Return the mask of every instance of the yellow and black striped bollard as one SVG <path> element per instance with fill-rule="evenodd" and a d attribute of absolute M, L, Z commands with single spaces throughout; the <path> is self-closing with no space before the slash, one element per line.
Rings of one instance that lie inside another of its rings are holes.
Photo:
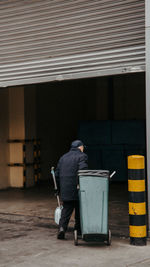
<path fill-rule="evenodd" d="M 132 155 L 134 156 L 128 156 L 128 180 L 129 202 L 129 224 L 130 240 L 130 244 L 139 246 L 146 245 L 147 230 L 146 229 L 146 212 L 145 191 L 145 169 L 144 156 L 136 155 Z"/>

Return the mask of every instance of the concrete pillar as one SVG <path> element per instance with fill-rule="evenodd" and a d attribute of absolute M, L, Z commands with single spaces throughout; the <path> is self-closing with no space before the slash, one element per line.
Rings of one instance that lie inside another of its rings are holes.
<path fill-rule="evenodd" d="M 29 86 L 25 88 L 23 87 L 15 87 L 9 88 L 9 140 L 13 140 L 15 139 L 24 141 L 30 139 L 36 139 L 36 99 L 35 94 L 36 96 L 36 90 L 34 86 Z M 23 187 L 25 181 L 27 187 L 34 185 L 34 171 L 33 166 L 29 166 L 24 168 L 23 166 L 10 166 L 10 187 Z M 26 157 L 26 163 L 33 163 L 33 142 L 26 142 L 25 145 L 26 152 L 23 155 L 23 142 L 10 142 L 9 145 L 10 150 L 10 154 L 9 163 L 24 163 L 23 157 Z M 26 175 L 26 181 L 24 180 Z"/>
<path fill-rule="evenodd" d="M 25 138 L 25 126 L 24 105 L 24 87 L 12 87 L 14 88 L 9 88 L 9 139 L 20 139 L 24 140 Z M 23 187 L 23 167 L 9 167 L 10 173 L 10 186 L 13 187 Z M 9 162 L 12 163 L 21 163 L 23 162 L 23 158 L 22 143 L 11 143 L 9 144 L 10 150 L 10 157 Z"/>
<path fill-rule="evenodd" d="M 146 27 L 145 31 L 146 35 L 146 127 L 147 145 L 147 179 L 148 205 L 148 218 L 149 234 L 150 236 L 150 1 L 148 0 L 146 0 L 145 3 L 145 10 L 146 12 L 145 17 Z"/>

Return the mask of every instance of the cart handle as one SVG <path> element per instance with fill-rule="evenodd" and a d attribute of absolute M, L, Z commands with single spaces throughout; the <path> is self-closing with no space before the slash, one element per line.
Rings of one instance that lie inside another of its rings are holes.
<path fill-rule="evenodd" d="M 110 180 L 116 173 L 116 171 L 114 171 L 110 176 Z"/>

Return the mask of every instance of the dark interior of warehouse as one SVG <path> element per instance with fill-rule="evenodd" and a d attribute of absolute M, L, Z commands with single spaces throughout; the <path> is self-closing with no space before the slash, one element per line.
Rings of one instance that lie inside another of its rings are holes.
<path fill-rule="evenodd" d="M 115 76 L 66 81 L 46 83 L 36 85 L 36 127 L 37 137 L 41 142 L 41 182 L 50 180 L 50 166 L 56 167 L 57 162 L 61 155 L 69 150 L 71 142 L 76 139 L 81 139 L 87 147 L 85 152 L 88 154 L 89 164 L 89 169 L 103 169 L 116 172 L 112 180 L 114 182 L 127 182 L 127 156 L 136 154 L 145 155 L 145 80 L 144 73 L 131 74 Z"/>

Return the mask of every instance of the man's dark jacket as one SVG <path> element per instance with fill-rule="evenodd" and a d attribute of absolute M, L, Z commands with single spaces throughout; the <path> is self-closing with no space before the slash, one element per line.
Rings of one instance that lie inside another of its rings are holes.
<path fill-rule="evenodd" d="M 56 179 L 59 190 L 60 188 L 60 193 L 62 201 L 68 201 L 77 200 L 78 198 L 78 192 L 77 188 L 78 180 L 78 176 L 77 174 L 78 170 L 83 170 L 88 168 L 88 163 L 87 165 L 88 158 L 86 154 L 80 151 L 80 149 L 76 148 L 71 148 L 71 150 L 67 153 L 62 156 L 59 161 L 55 172 Z"/>

